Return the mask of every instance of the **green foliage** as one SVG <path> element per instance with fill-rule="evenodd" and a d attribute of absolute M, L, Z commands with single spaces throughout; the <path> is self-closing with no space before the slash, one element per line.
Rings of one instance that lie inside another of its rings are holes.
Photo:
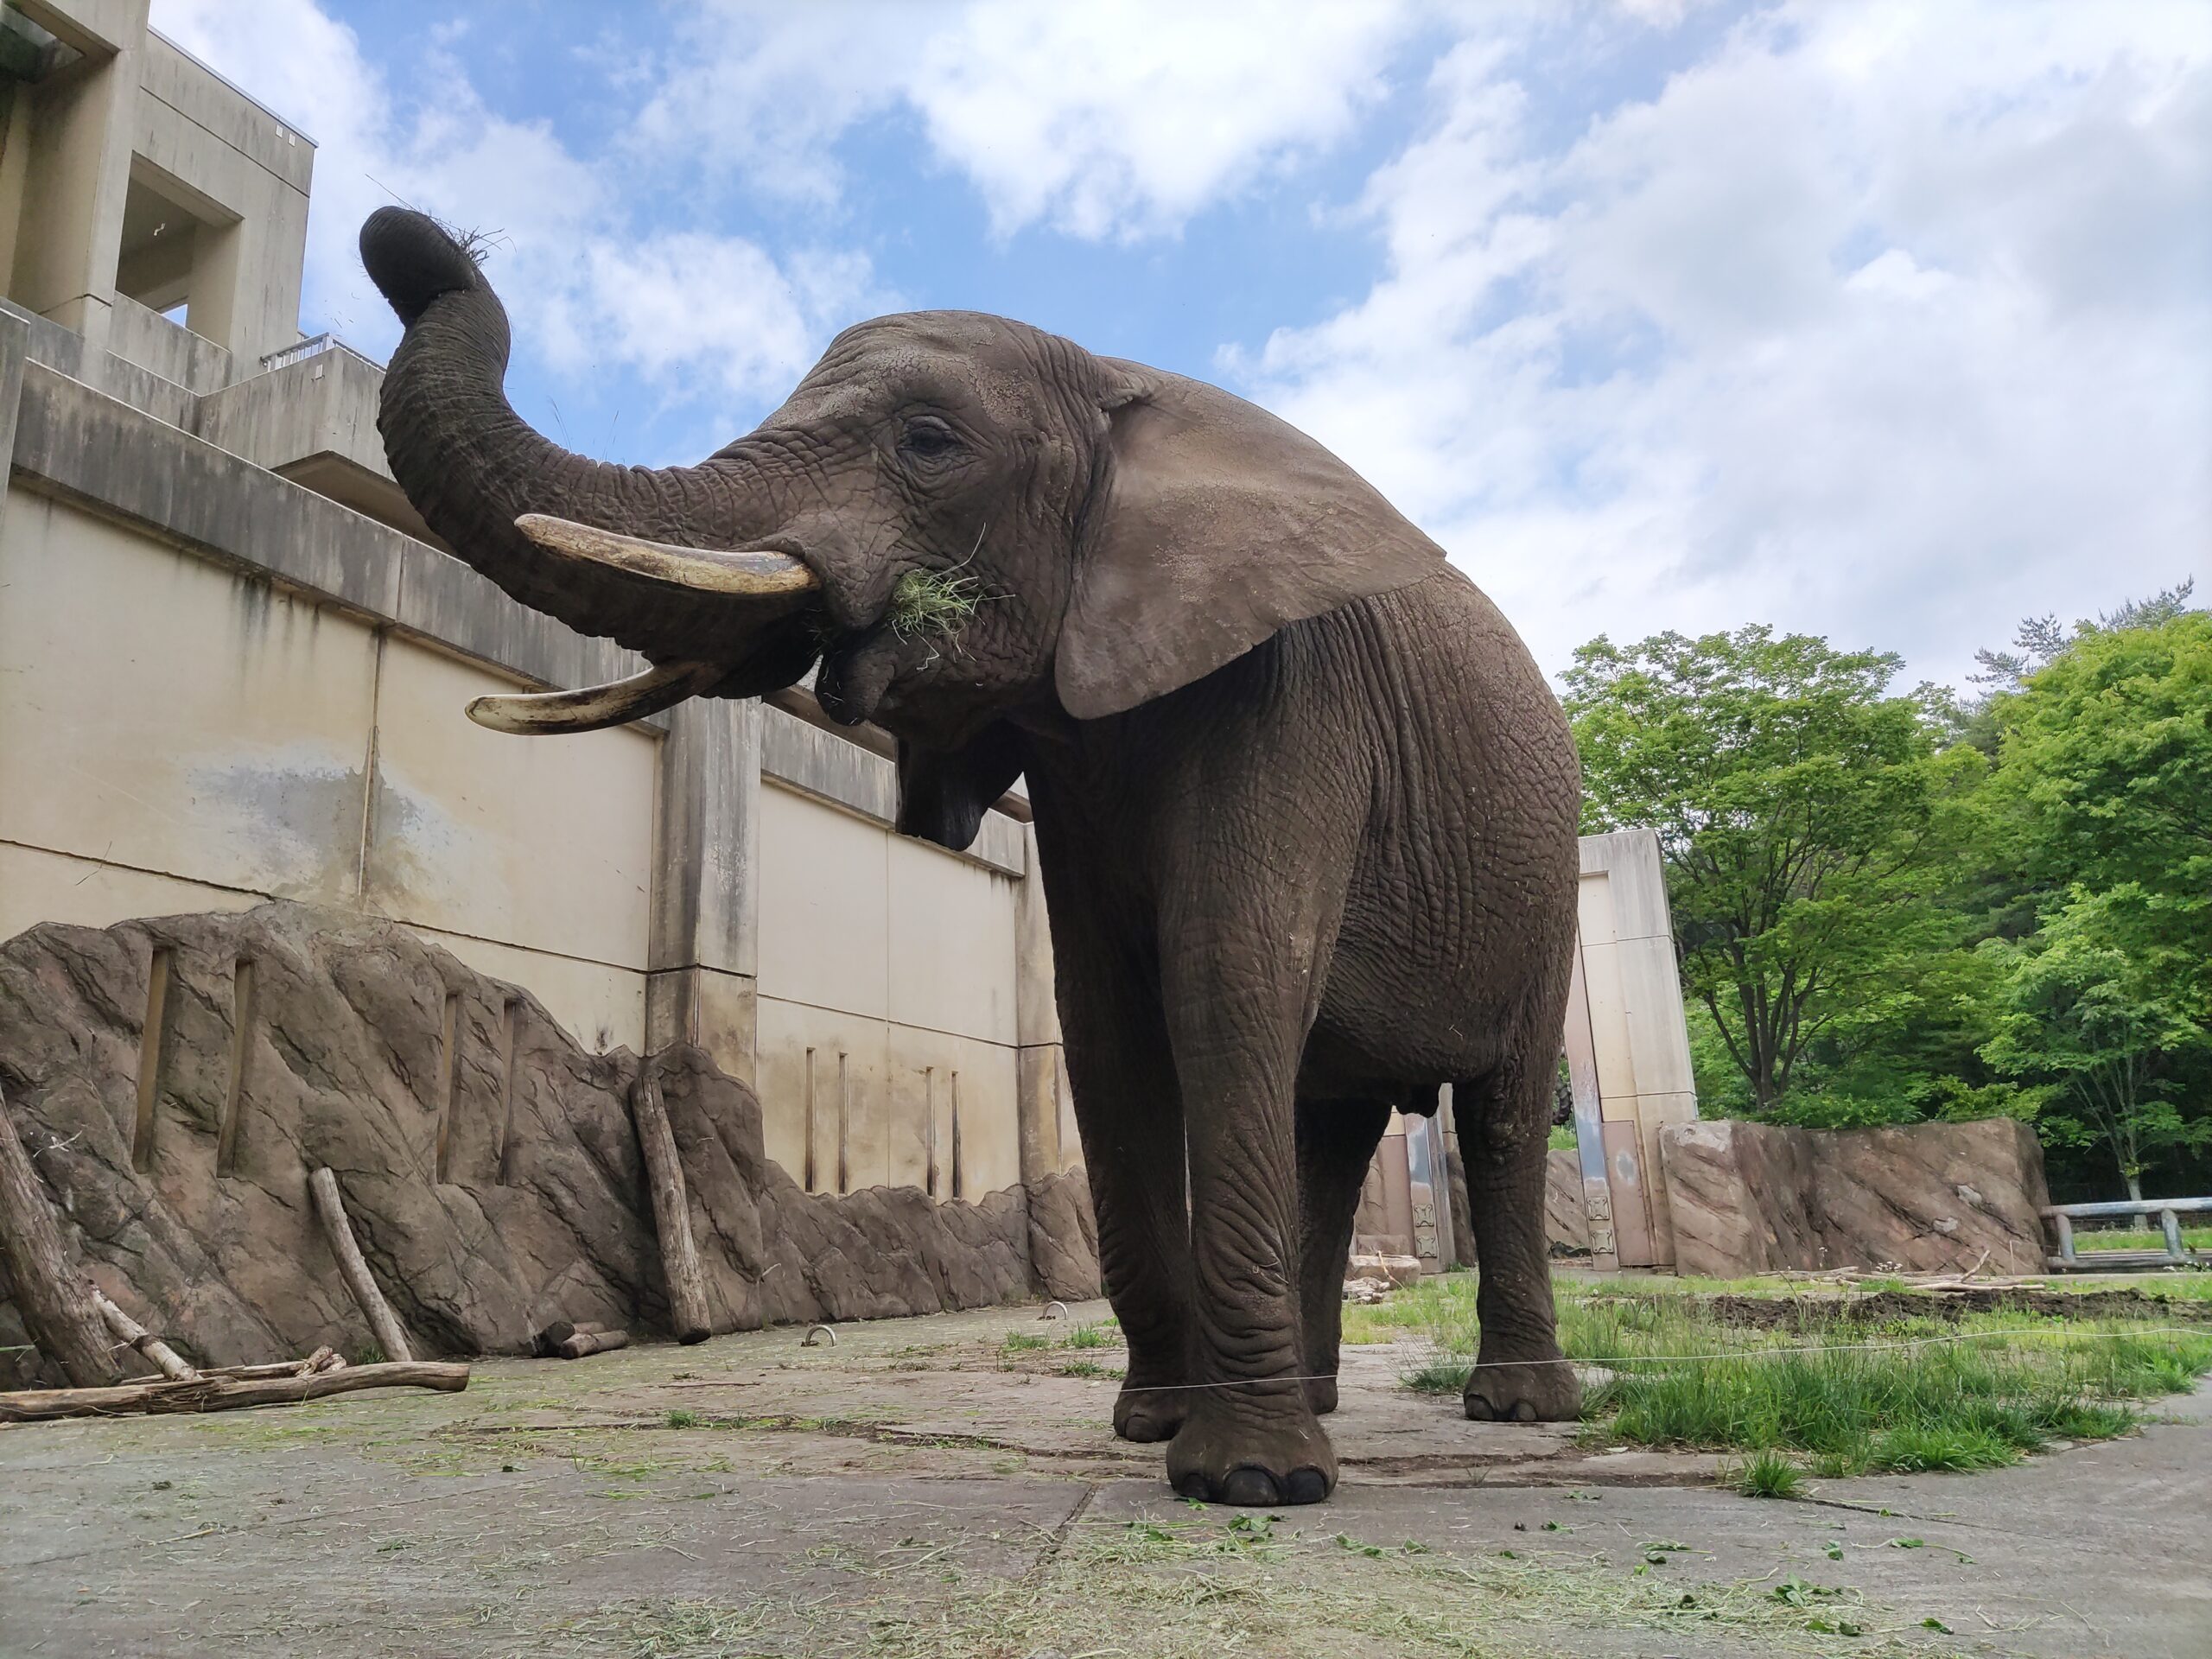
<path fill-rule="evenodd" d="M 1563 677 L 1586 777 L 1586 830 L 1649 825 L 1662 836 L 1701 1111 L 1822 1127 L 2010 1116 L 2036 1125 L 2060 1191 L 2139 1192 L 2146 1175 L 2177 1192 L 2212 1183 L 2212 615 L 2191 608 L 2188 582 L 2068 630 L 2050 617 L 2028 619 L 2011 652 L 1984 652 L 1970 702 L 1936 687 L 1892 695 L 1898 659 L 1757 626 L 1695 639 L 1664 633 L 1625 647 L 1593 640 Z"/>
<path fill-rule="evenodd" d="M 1965 925 L 1941 899 L 1975 830 L 1970 802 L 1986 766 L 1970 747 L 1939 747 L 1947 713 L 1929 694 L 1888 695 L 1900 660 L 1885 653 L 1836 652 L 1823 640 L 1756 626 L 1694 639 L 1667 632 L 1622 648 L 1602 638 L 1577 652 L 1565 699 L 1584 766 L 1586 830 L 1648 825 L 1662 837 L 1685 994 L 1705 1014 L 1707 1075 L 1725 1054 L 1748 1113 L 1774 1116 L 1808 1062 L 1840 1075 L 1917 1033 L 1958 1023 L 1974 977 L 1955 961 Z"/>
<path fill-rule="evenodd" d="M 2212 1146 L 2212 615 L 2174 608 L 2185 589 L 2137 613 L 2159 618 L 2155 626 L 2088 626 L 1991 709 L 1999 760 L 1988 791 L 1992 820 L 2037 899 L 2034 932 L 1982 950 L 2002 973 L 1999 1025 L 1980 1052 L 2000 1072 L 2040 1090 L 2047 1142 L 2101 1148 L 2134 1195 L 2146 1171 Z"/>

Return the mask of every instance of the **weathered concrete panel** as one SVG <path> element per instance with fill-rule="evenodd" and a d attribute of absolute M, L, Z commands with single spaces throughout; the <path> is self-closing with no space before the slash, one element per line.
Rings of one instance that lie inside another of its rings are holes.
<path fill-rule="evenodd" d="M 879 1020 L 888 1015 L 888 831 L 785 788 L 771 785 L 760 791 L 760 982 L 762 995 Z"/>
<path fill-rule="evenodd" d="M 0 838 L 225 887 L 328 903 L 354 898 L 374 677 L 374 635 L 354 619 L 170 550 L 55 500 L 13 492 L 0 537 L 0 575 L 8 599 L 0 608 L 0 660 L 9 670 L 8 696 L 0 700 Z"/>
<path fill-rule="evenodd" d="M 132 918 L 249 908 L 264 901 L 264 895 L 186 880 L 86 858 L 0 842 L 0 939 L 10 938 L 45 921 L 103 929 Z"/>
<path fill-rule="evenodd" d="M 645 1014 L 645 976 L 637 972 L 410 924 L 410 931 L 440 946 L 477 971 L 526 988 L 579 1046 L 599 1053 L 620 1047 L 643 1053 L 647 1048 Z"/>
<path fill-rule="evenodd" d="M 524 739 L 487 731 L 465 718 L 464 705 L 475 696 L 513 688 L 485 671 L 396 636 L 386 640 L 378 698 L 375 797 L 371 811 L 365 899 L 372 908 L 409 923 L 641 971 L 646 967 L 658 755 L 653 738 L 625 728 L 550 741 Z"/>
<path fill-rule="evenodd" d="M 949 855 L 932 845 L 895 836 L 888 838 L 888 1016 L 896 1021 L 1009 1046 L 1018 1041 L 1016 887 L 1011 879 Z"/>
<path fill-rule="evenodd" d="M 758 1002 L 760 1087 L 767 1154 L 809 1191 L 835 1192 L 883 1184 L 888 1178 L 886 1122 L 887 1030 L 882 1020 L 784 1001 L 762 994 Z M 839 1181 L 841 1145 L 843 1152 L 843 1184 Z"/>

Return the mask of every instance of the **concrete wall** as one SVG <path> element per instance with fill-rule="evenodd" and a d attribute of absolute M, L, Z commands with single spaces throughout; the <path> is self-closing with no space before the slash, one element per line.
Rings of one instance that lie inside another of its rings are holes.
<path fill-rule="evenodd" d="M 1667 1125 L 1696 1119 L 1697 1108 L 1660 849 L 1655 832 L 1637 830 L 1582 837 L 1576 961 L 1565 1035 L 1592 1251 L 1600 1266 L 1671 1266 L 1675 1259 L 1673 1230 L 1659 1151 L 1659 1135 Z"/>
<path fill-rule="evenodd" d="M 199 393 L 257 372 L 262 358 L 296 341 L 314 144 L 146 26 L 147 0 L 35 0 L 20 9 L 67 49 L 14 90 L 0 162 L 0 293 L 89 342 Z M 156 315 L 182 305 L 185 327 Z"/>

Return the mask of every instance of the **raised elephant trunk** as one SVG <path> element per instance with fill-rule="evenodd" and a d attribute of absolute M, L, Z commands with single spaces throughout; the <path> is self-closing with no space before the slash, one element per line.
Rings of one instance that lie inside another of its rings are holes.
<path fill-rule="evenodd" d="M 519 699 L 485 699 L 473 710 L 485 723 L 512 731 L 579 730 L 639 716 L 713 685 L 757 647 L 765 626 L 794 610 L 819 583 L 798 560 L 768 551 L 690 556 L 690 550 L 738 544 L 751 491 L 734 462 L 710 461 L 696 467 L 647 468 L 608 464 L 567 451 L 538 434 L 513 410 L 502 389 L 512 341 L 506 313 L 469 253 L 425 214 L 387 207 L 365 221 L 359 241 L 364 264 L 406 327 L 384 379 L 378 421 L 393 474 L 429 526 L 458 556 L 519 601 L 587 633 L 613 638 L 663 665 L 628 683 L 512 709 Z"/>

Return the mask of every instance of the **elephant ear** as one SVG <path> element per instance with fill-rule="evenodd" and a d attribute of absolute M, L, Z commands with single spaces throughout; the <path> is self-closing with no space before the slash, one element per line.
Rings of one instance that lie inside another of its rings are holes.
<path fill-rule="evenodd" d="M 1058 650 L 1055 683 L 1062 705 L 1078 720 L 1116 715 L 1203 677 L 1290 624 L 1418 582 L 1445 568 L 1445 554 L 1348 466 L 1311 437 L 1256 406 L 1205 383 L 1103 359 L 1109 378 L 1106 475 L 1086 528 Z"/>
<path fill-rule="evenodd" d="M 927 841 L 955 851 L 965 851 L 973 844 L 984 815 L 1020 778 L 1024 766 L 1014 728 L 999 721 L 988 727 L 966 747 L 953 753 L 926 748 L 902 738 L 898 741 L 896 764 L 899 796 L 895 827 L 899 834 Z"/>

